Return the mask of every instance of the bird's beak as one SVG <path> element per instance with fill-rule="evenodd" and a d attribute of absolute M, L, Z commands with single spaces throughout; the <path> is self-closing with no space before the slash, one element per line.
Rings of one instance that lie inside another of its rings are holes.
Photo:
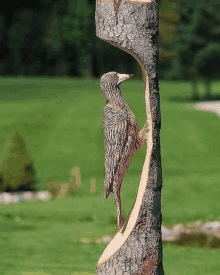
<path fill-rule="evenodd" d="M 116 84 L 119 84 L 123 81 L 130 78 L 131 77 L 135 75 L 133 74 L 118 74 L 118 83 Z"/>

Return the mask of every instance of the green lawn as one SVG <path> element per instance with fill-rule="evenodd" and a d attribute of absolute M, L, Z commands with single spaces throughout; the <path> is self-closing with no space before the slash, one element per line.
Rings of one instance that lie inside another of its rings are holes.
<path fill-rule="evenodd" d="M 24 139 L 29 153 L 33 160 L 37 173 L 38 189 L 45 189 L 45 183 L 51 178 L 68 181 L 71 168 L 75 165 L 80 166 L 82 173 L 82 182 L 80 190 L 71 197 L 51 202 L 41 202 L 21 203 L 13 205 L 0 205 L 0 254 L 0 274 L 7 275 L 52 274 L 89 274 L 82 271 L 94 274 L 95 265 L 106 244 L 96 244 L 95 239 L 107 235 L 113 235 L 116 229 L 116 215 L 112 196 L 103 204 L 104 147 L 103 142 L 102 111 L 104 106 L 104 99 L 99 87 L 99 80 L 63 79 L 31 78 L 0 78 L 0 151 L 17 129 Z M 162 151 L 163 181 L 164 186 L 162 195 L 163 221 L 166 225 L 197 220 L 208 221 L 220 219 L 219 203 L 220 153 L 219 139 L 220 133 L 219 118 L 215 113 L 192 110 L 192 103 L 186 101 L 190 96 L 190 84 L 182 82 L 160 82 L 162 117 L 161 144 Z M 166 274 L 219 274 L 219 250 L 201 249 L 193 247 L 181 247 L 164 245 L 164 262 Z M 122 190 L 122 206 L 124 213 L 128 214 L 135 198 L 146 148 L 142 148 L 134 157 L 125 179 Z M 142 82 L 137 80 L 130 80 L 122 85 L 122 91 L 131 108 L 136 115 L 142 127 L 145 121 L 144 90 Z M 97 178 L 97 193 L 93 196 L 89 194 L 89 184 L 92 177 Z M 81 244 L 80 239 L 84 237 L 90 238 L 93 242 Z M 220 90 L 220 83 L 213 83 L 214 94 Z"/>

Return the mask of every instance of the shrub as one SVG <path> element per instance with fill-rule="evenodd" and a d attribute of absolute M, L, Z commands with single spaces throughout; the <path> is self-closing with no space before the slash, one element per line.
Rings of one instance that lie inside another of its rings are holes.
<path fill-rule="evenodd" d="M 35 185 L 36 181 L 35 178 L 35 173 L 32 162 L 29 156 L 28 156 L 25 144 L 23 140 L 20 136 L 18 132 L 16 132 L 12 139 L 7 142 L 0 159 L 0 173 L 2 176 L 2 186 L 3 190 L 8 191 L 31 190 L 35 190 Z"/>

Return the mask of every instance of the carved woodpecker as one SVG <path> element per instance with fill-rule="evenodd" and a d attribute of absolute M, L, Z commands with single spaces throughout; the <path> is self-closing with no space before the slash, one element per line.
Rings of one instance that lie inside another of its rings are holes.
<path fill-rule="evenodd" d="M 120 74 L 116 72 L 108 72 L 102 76 L 100 82 L 102 91 L 106 100 L 106 105 L 103 112 L 104 135 L 105 143 L 105 170 L 104 193 L 104 200 L 106 200 L 111 192 L 114 195 L 117 212 L 117 220 L 119 228 L 122 226 L 121 199 L 120 197 L 122 181 L 135 151 L 139 149 L 143 144 L 147 136 L 148 128 L 146 123 L 144 127 L 140 132 L 135 116 L 122 96 L 120 89 L 120 83 L 134 75 L 126 74 Z"/>

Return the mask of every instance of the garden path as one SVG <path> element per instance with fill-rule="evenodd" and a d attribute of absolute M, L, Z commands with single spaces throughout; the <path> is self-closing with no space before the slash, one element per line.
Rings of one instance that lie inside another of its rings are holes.
<path fill-rule="evenodd" d="M 205 101 L 207 102 L 196 103 L 194 106 L 195 109 L 199 109 L 201 110 L 215 112 L 219 117 L 220 115 L 220 101 Z"/>

